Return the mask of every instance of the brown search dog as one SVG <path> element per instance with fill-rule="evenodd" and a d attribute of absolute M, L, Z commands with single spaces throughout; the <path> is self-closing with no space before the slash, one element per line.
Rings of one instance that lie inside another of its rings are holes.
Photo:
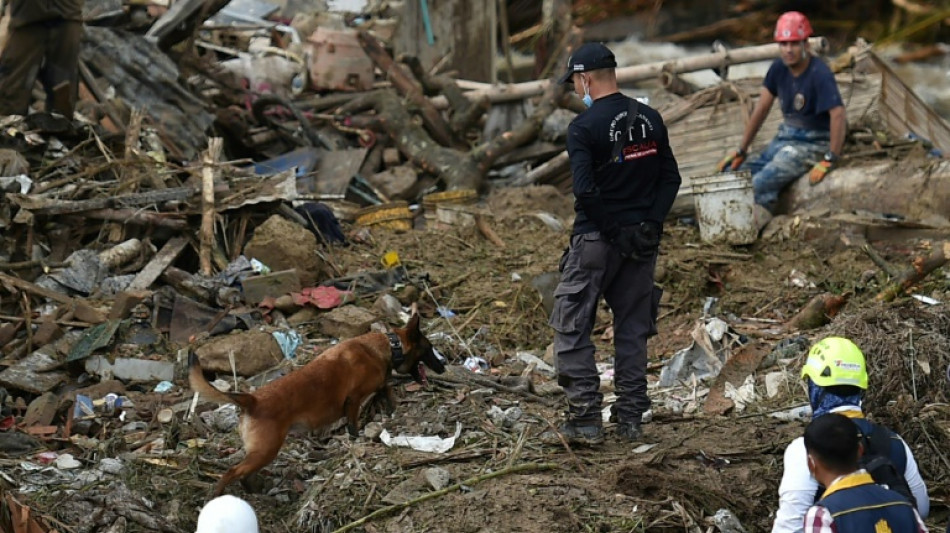
<path fill-rule="evenodd" d="M 303 367 L 265 385 L 251 393 L 224 393 L 213 387 L 204 376 L 196 356 L 192 352 L 189 358 L 189 382 L 192 389 L 216 402 L 237 404 L 243 411 L 239 429 L 246 452 L 245 458 L 226 472 L 216 484 L 213 495 L 218 497 L 230 482 L 242 479 L 267 465 L 275 458 L 292 426 L 301 425 L 314 429 L 329 425 L 346 416 L 349 435 L 357 436 L 360 410 L 365 400 L 377 392 L 391 414 L 394 407 L 393 392 L 388 380 L 392 370 L 411 375 L 419 383 L 427 384 L 424 365 L 440 374 L 445 371 L 444 362 L 419 329 L 419 314 L 413 314 L 405 329 L 396 328 L 392 334 L 369 333 L 345 341 L 325 351 Z"/>

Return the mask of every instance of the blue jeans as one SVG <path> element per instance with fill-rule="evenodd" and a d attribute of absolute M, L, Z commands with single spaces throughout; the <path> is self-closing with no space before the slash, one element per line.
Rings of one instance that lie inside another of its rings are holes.
<path fill-rule="evenodd" d="M 739 169 L 748 170 L 752 175 L 755 201 L 773 213 L 776 206 L 779 194 L 784 187 L 797 179 L 812 167 L 830 147 L 830 131 L 800 129 L 783 124 L 779 128 L 777 134 L 763 152 L 747 161 Z"/>

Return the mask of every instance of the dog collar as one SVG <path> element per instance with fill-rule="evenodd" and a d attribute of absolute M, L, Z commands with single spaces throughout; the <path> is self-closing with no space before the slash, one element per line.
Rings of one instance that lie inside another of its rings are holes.
<path fill-rule="evenodd" d="M 405 359 L 400 338 L 394 333 L 386 333 L 391 348 L 393 365 L 394 369 L 398 369 L 404 363 Z"/>

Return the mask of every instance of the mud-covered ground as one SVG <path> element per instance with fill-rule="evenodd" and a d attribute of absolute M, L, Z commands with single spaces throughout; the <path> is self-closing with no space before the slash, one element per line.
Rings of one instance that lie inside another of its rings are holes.
<path fill-rule="evenodd" d="M 703 415 L 702 396 L 710 385 L 688 380 L 672 390 L 653 387 L 654 415 L 642 443 L 632 445 L 612 437 L 595 449 L 543 446 L 537 436 L 557 422 L 564 403 L 552 379 L 526 367 L 516 354 L 526 351 L 550 361 L 546 349 L 552 338 L 538 286 L 548 286 L 569 232 L 570 202 L 550 188 L 505 190 L 489 198 L 490 224 L 505 245 L 494 244 L 473 227 L 423 228 L 400 234 L 382 228 L 362 233 L 363 242 L 329 250 L 326 257 L 345 273 L 379 269 L 382 253 L 396 250 L 411 275 L 429 279 L 414 296 L 425 317 L 425 330 L 452 362 L 449 374 L 432 377 L 426 390 L 404 378 L 397 381 L 398 404 L 392 418 L 371 411 L 365 416 L 392 434 L 452 436 L 460 424 L 460 437 L 448 453 L 434 454 L 387 446 L 366 435 L 350 440 L 340 428 L 323 435 L 291 435 L 278 458 L 245 488 L 235 483 L 228 491 L 245 498 L 257 509 L 264 532 L 355 530 L 373 532 L 444 532 L 707 531 L 716 510 L 730 509 L 750 531 L 767 531 L 776 506 L 784 446 L 803 431 L 804 422 L 779 420 L 768 415 L 806 402 L 798 377 L 800 361 L 793 352 L 755 373 L 759 401 L 720 417 Z M 658 336 L 650 340 L 651 381 L 656 381 L 663 362 L 691 342 L 690 333 L 705 313 L 724 319 L 743 340 L 761 340 L 771 346 L 802 333 L 810 340 L 832 333 L 850 335 L 865 348 L 872 370 L 869 404 L 877 419 L 900 429 L 914 449 L 932 494 L 931 525 L 946 524 L 950 465 L 947 365 L 950 361 L 950 323 L 944 305 L 930 306 L 907 297 L 889 305 L 872 302 L 888 279 L 861 248 L 836 237 L 807 241 L 796 233 L 803 221 L 785 220 L 789 231 L 747 247 L 703 245 L 694 225 L 670 224 L 659 261 L 657 278 L 664 288 Z M 186 389 L 166 394 L 129 394 L 149 430 L 163 434 L 166 455 L 133 453 L 139 445 L 118 432 L 118 422 L 106 426 L 98 448 L 72 450 L 92 472 L 103 458 L 120 458 L 122 467 L 81 486 L 72 477 L 20 496 L 39 513 L 60 521 L 60 531 L 104 531 L 118 522 L 126 527 L 109 531 L 192 531 L 198 512 L 217 477 L 241 457 L 237 432 L 218 432 L 200 422 L 183 422 L 180 410 L 192 397 Z M 850 301 L 827 327 L 799 333 L 783 331 L 780 326 L 822 291 L 846 295 Z M 935 243 L 920 240 L 871 244 L 901 270 Z M 944 302 L 950 297 L 948 274 L 943 269 L 931 275 L 917 292 Z M 610 364 L 609 311 L 602 307 L 596 332 L 599 362 Z M 298 352 L 302 363 L 330 342 L 302 325 L 309 344 Z M 460 364 L 472 354 L 493 362 L 491 375 L 474 375 Z M 788 369 L 777 396 L 765 399 L 764 374 Z M 163 407 L 178 406 L 175 421 L 162 425 L 154 416 Z M 4 466 L 21 480 L 37 475 L 10 461 Z M 530 390 L 516 379 L 500 379 L 525 374 L 532 382 Z M 367 296 L 356 303 L 370 307 L 375 299 Z M 217 407 L 202 402 L 199 412 Z"/>

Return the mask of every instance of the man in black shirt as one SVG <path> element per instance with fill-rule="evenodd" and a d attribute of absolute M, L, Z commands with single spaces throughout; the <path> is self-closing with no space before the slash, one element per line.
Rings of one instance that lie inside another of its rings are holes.
<path fill-rule="evenodd" d="M 614 314 L 615 388 L 618 398 L 612 412 L 618 423 L 617 433 L 630 442 L 641 437 L 641 416 L 650 406 L 646 382 L 647 338 L 654 334 L 661 290 L 654 285 L 654 271 L 663 223 L 677 194 L 681 179 L 662 118 L 655 110 L 618 92 L 614 54 L 601 43 L 586 43 L 572 55 L 560 83 L 573 82 L 575 90 L 589 108 L 577 116 L 569 125 L 567 143 L 573 177 L 576 216 L 569 249 L 562 261 L 562 276 L 555 293 L 556 302 L 549 323 L 555 331 L 554 347 L 558 365 L 558 381 L 565 391 L 569 405 L 568 420 L 557 430 L 571 442 L 593 444 L 603 442 L 602 397 L 591 338 L 598 302 L 602 294 Z"/>

